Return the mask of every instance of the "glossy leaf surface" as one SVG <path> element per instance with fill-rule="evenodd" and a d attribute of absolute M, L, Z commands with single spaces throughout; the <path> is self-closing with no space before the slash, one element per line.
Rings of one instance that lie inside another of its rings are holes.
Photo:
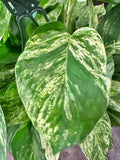
<path fill-rule="evenodd" d="M 0 159 L 2 160 L 6 160 L 6 126 L 3 112 L 1 108 L 1 105 L 0 107 Z"/>
<path fill-rule="evenodd" d="M 114 7 L 108 12 L 107 13 L 104 17 L 100 22 L 97 28 L 98 31 L 102 37 L 104 41 L 106 48 L 107 55 L 108 54 L 120 54 L 120 30 L 117 28 L 120 28 L 120 5 L 117 5 Z"/>
<path fill-rule="evenodd" d="M 88 159 L 89 160 L 106 160 L 106 156 L 109 149 L 109 145 L 110 147 L 112 137 L 111 132 L 111 125 L 109 117 L 107 113 L 106 112 L 103 116 L 97 123 L 92 131 L 80 145 L 81 148 L 84 153 Z"/>
<path fill-rule="evenodd" d="M 12 148 L 14 159 L 15 160 L 46 160 L 45 155 L 44 157 L 44 152 L 43 152 L 40 139 L 39 135 L 34 128 L 30 122 L 28 123 L 26 123 L 21 126 L 17 131 L 12 141 Z"/>
<path fill-rule="evenodd" d="M 20 56 L 16 65 L 16 75 L 18 91 L 21 98 L 28 114 L 35 127 L 51 145 L 53 149 L 54 154 L 63 149 L 72 146 L 80 141 L 87 136 L 101 116 L 102 116 L 107 106 L 107 102 L 109 90 L 110 82 L 106 75 L 106 59 L 104 47 L 102 40 L 98 33 L 94 29 L 88 28 L 83 28 L 78 30 L 72 35 L 64 31 L 64 25 L 59 22 L 54 22 L 40 27 L 36 32 L 33 37 L 29 40 L 27 44 L 26 49 Z"/>

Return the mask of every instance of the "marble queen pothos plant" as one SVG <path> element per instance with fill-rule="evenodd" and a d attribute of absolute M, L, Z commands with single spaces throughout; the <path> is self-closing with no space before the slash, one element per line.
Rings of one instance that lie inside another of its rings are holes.
<path fill-rule="evenodd" d="M 32 22 L 26 18 L 23 20 L 22 24 L 25 29 L 26 44 L 24 52 L 21 53 L 21 43 L 19 31 L 15 18 L 10 13 L 0 0 L 0 160 L 6 160 L 6 150 L 12 154 L 15 160 L 58 160 L 60 151 L 77 144 L 81 147 L 88 160 L 105 160 L 108 150 L 112 147 L 111 126 L 120 126 L 120 28 L 120 0 L 100 0 L 109 4 L 105 10 L 104 4 L 94 6 L 92 0 L 60 0 L 41 0 L 40 4 L 45 10 L 49 18 L 50 22 L 46 23 L 41 15 L 35 14 L 34 16 L 40 25 L 37 29 Z"/>

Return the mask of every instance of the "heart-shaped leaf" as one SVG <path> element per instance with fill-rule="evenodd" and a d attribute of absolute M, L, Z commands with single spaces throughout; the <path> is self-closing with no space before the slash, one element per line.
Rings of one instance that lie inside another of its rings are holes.
<path fill-rule="evenodd" d="M 78 30 L 72 35 L 64 31 L 64 25 L 59 22 L 52 22 L 54 23 L 49 23 L 40 27 L 33 36 L 28 42 L 25 50 L 20 56 L 16 65 L 16 78 L 19 94 L 23 102 L 27 112 L 32 122 L 36 128 L 51 145 L 54 153 L 64 149 L 82 141 L 90 132 L 93 128 L 96 123 L 103 114 L 107 107 L 107 102 L 110 84 L 109 80 L 106 76 L 106 56 L 104 46 L 101 38 L 97 32 L 93 29 L 89 28 L 82 28 Z"/>

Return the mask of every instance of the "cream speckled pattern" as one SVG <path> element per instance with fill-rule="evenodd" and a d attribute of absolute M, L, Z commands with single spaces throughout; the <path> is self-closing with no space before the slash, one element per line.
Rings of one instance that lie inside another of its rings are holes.
<path fill-rule="evenodd" d="M 30 118 L 35 127 L 51 145 L 54 153 L 74 145 L 79 142 L 85 138 L 87 134 L 91 131 L 96 123 L 103 114 L 107 107 L 110 84 L 110 80 L 106 76 L 106 56 L 104 46 L 101 38 L 97 32 L 93 29 L 89 28 L 82 28 L 78 30 L 72 35 L 64 31 L 64 26 L 59 22 L 53 22 L 38 28 L 38 29 L 33 36 L 28 42 L 25 50 L 21 55 L 18 60 L 16 66 L 16 75 L 18 91 L 23 103 Z"/>

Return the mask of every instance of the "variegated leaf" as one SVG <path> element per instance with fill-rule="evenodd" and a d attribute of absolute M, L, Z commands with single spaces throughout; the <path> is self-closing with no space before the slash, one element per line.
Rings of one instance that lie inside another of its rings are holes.
<path fill-rule="evenodd" d="M 4 5 L 2 2 L 1 0 L 0 3 L 0 42 L 3 37 L 6 31 L 7 30 L 8 30 L 9 23 L 11 15 L 10 14 L 8 10 Z"/>
<path fill-rule="evenodd" d="M 14 81 L 10 83 L 9 83 L 5 89 L 5 91 L 3 95 L 1 97 L 1 95 L 3 91 L 3 89 L 0 93 L 0 103 L 2 107 L 4 113 L 7 126 L 19 124 L 26 121 L 29 121 L 29 119 L 27 115 L 24 107 L 22 103 L 18 94 L 18 93 L 15 81 Z"/>
<path fill-rule="evenodd" d="M 3 112 L 1 108 L 1 105 L 0 108 L 0 160 L 6 160 L 6 126 Z"/>
<path fill-rule="evenodd" d="M 45 155 L 47 160 L 58 160 L 59 158 L 60 152 L 58 152 L 58 153 L 54 155 L 52 149 L 51 145 L 43 138 L 44 137 L 40 135 L 40 137 L 43 150 L 44 148 Z"/>
<path fill-rule="evenodd" d="M 85 139 L 80 145 L 81 148 L 84 153 L 88 159 L 89 160 L 106 160 L 106 156 L 111 144 L 112 135 L 111 134 L 111 125 L 109 117 L 107 113 L 106 112 L 103 116 L 97 123 L 92 131 Z"/>
<path fill-rule="evenodd" d="M 111 122 L 112 126 L 120 126 L 120 82 L 116 81 L 112 81 L 111 91 L 109 103 L 109 106 L 108 111 L 107 109 Z"/>
<path fill-rule="evenodd" d="M 59 22 L 52 22 L 54 23 L 49 23 L 38 28 L 38 29 L 33 36 L 27 43 L 25 51 L 20 56 L 16 65 L 16 80 L 19 94 L 23 102 L 27 112 L 31 120 L 35 127 L 51 145 L 54 154 L 65 148 L 72 146 L 85 138 L 93 128 L 96 123 L 103 114 L 107 107 L 107 103 L 110 84 L 110 80 L 106 76 L 106 58 L 104 46 L 101 38 L 97 32 L 93 29 L 89 28 L 82 28 L 78 30 L 72 35 L 64 31 L 64 25 Z"/>

